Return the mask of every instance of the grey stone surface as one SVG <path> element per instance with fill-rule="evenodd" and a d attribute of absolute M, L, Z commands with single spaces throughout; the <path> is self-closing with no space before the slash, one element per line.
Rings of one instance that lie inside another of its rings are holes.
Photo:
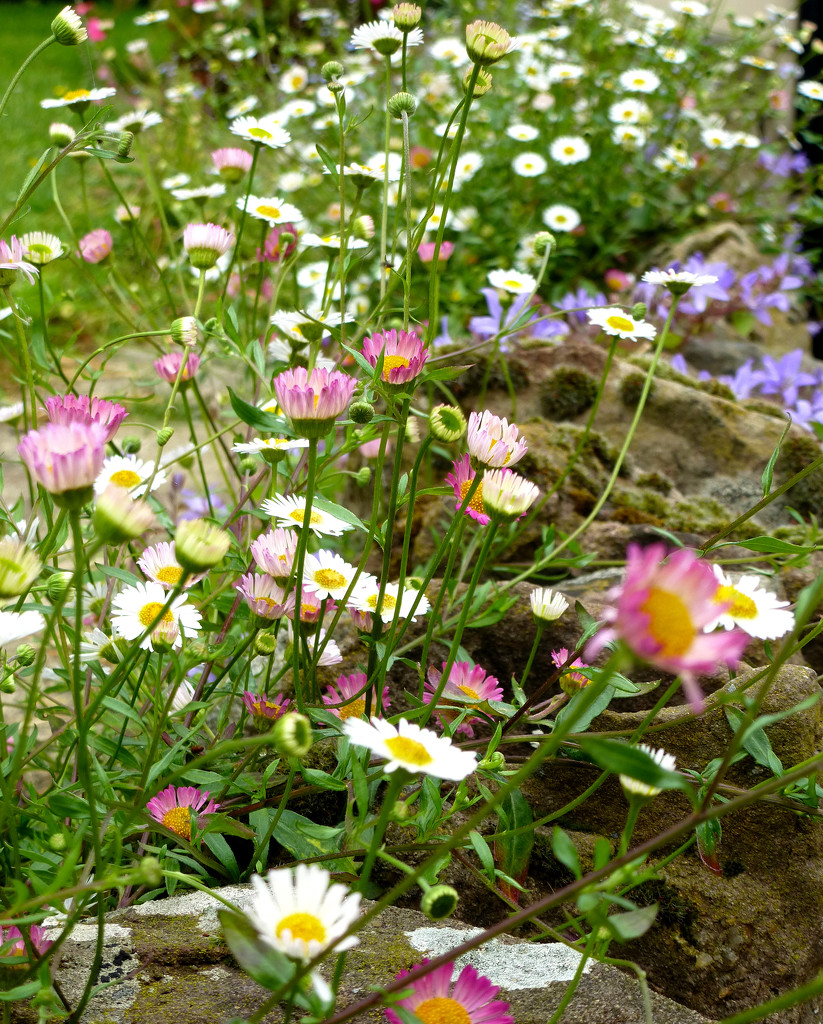
<path fill-rule="evenodd" d="M 98 989 L 83 1018 L 81 1024 L 216 1024 L 232 1017 L 249 1017 L 268 995 L 237 968 L 222 940 L 217 912 L 222 903 L 206 894 L 196 892 L 115 912 L 107 920 Z M 361 933 L 361 944 L 348 954 L 339 1007 L 345 1007 L 366 998 L 374 986 L 388 984 L 399 970 L 411 968 L 423 958 L 442 955 L 479 931 L 456 922 L 434 924 L 416 911 L 388 908 Z M 517 1024 L 544 1024 L 559 1003 L 580 960 L 576 951 L 560 943 L 537 944 L 503 935 L 458 961 L 458 966 L 470 963 L 501 987 L 501 997 L 509 1001 Z M 586 966 L 580 985 L 564 1017 L 564 1024 L 640 1024 L 646 1020 L 639 986 L 634 976 L 595 962 Z M 65 945 L 56 978 L 69 1000 L 77 999 L 84 988 L 93 954 L 97 928 L 91 923 L 79 925 Z M 654 1024 L 707 1024 L 709 1019 L 651 992 Z M 252 891 L 247 885 L 219 889 L 220 896 L 242 910 L 250 902 Z M 37 1021 L 36 1011 L 23 1003 L 13 1004 L 12 1022 L 19 1024 Z M 359 1022 L 384 1020 L 382 1010 L 376 1007 L 351 1018 Z M 264 1021 L 280 1022 L 281 1014 L 273 1011 Z"/>

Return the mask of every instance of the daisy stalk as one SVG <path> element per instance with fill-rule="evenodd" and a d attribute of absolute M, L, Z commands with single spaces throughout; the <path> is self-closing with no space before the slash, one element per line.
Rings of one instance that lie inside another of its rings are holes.
<path fill-rule="evenodd" d="M 403 318 L 403 330 L 408 331 L 410 315 L 410 299 L 412 283 L 411 237 L 412 233 L 412 186 L 408 111 L 402 110 L 402 115 L 404 172 L 406 180 L 405 210 L 406 218 L 406 240 L 409 250 L 406 255 L 405 266 L 406 273 L 405 278 Z M 403 36 L 403 88 L 406 89 L 405 76 L 405 67 L 407 35 Z"/>
<path fill-rule="evenodd" d="M 427 344 L 432 343 L 439 321 L 438 317 L 439 301 L 439 257 L 444 235 L 450 201 L 453 191 L 458 160 L 474 91 L 481 69 L 480 64 L 474 63 L 466 88 L 466 94 L 462 104 L 457 132 L 453 143 L 451 163 L 446 193 L 443 199 L 441 219 L 437 233 L 431 266 L 429 296 L 429 325 L 426 337 Z M 411 260 L 411 249 L 406 258 Z"/>
<path fill-rule="evenodd" d="M 10 287 L 6 286 L 3 290 L 7 303 L 12 312 L 12 316 L 18 338 L 19 349 L 22 355 L 27 387 L 29 391 L 30 400 L 31 427 L 37 428 L 37 413 L 36 409 L 37 401 L 30 351 L 22 321 L 12 296 Z M 27 432 L 29 428 L 29 418 L 26 412 L 24 400 L 24 409 L 23 416 L 24 428 Z M 25 386 L 22 394 L 25 399 Z"/>
<path fill-rule="evenodd" d="M 300 653 L 301 611 L 303 580 L 306 553 L 310 531 L 311 512 L 316 482 L 318 438 L 313 436 L 309 441 L 307 457 L 306 502 L 294 560 L 295 586 L 295 608 L 293 622 L 293 645 L 292 656 L 293 682 L 295 693 L 295 700 L 298 712 L 305 713 L 305 694 L 300 678 Z"/>
<path fill-rule="evenodd" d="M 46 267 L 41 267 L 38 277 L 38 287 L 40 311 L 43 336 L 45 346 L 58 373 L 67 386 L 68 390 L 71 391 L 72 387 L 62 367 L 62 362 L 51 343 L 51 338 L 49 333 L 45 307 L 45 295 L 43 277 L 43 272 Z"/>
<path fill-rule="evenodd" d="M 386 54 L 386 97 L 384 149 L 385 157 L 381 219 L 380 260 L 380 298 L 385 297 L 387 280 L 386 265 L 388 225 L 388 200 L 391 116 L 389 105 L 391 98 L 391 56 Z M 341 247 L 341 261 L 344 255 Z M 407 39 L 404 35 L 404 44 Z"/>
<path fill-rule="evenodd" d="M 45 50 L 58 40 L 53 31 L 50 35 L 39 43 L 24 60 L 13 76 L 0 102 L 0 117 L 1 117 L 10 98 L 22 76 L 33 61 Z"/>
<path fill-rule="evenodd" d="M 170 254 L 175 251 L 163 201 L 163 197 L 150 163 L 145 154 L 142 146 L 136 146 L 151 194 L 157 209 L 167 250 Z M 176 266 L 176 274 L 181 294 L 188 306 L 188 293 L 179 259 Z"/>
<path fill-rule="evenodd" d="M 223 309 L 232 272 L 240 251 L 247 214 L 248 206 L 259 156 L 263 146 L 262 142 L 253 142 L 252 163 L 249 171 L 248 182 L 244 201 L 241 210 L 241 215 L 235 243 L 229 265 L 226 271 L 224 283 L 220 299 L 220 309 Z"/>

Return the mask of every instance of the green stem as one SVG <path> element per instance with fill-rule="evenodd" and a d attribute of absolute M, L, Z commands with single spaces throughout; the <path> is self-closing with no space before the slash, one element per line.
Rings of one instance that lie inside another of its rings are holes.
<path fill-rule="evenodd" d="M 619 854 L 621 856 L 627 852 L 639 813 L 646 801 L 633 794 L 630 797 L 629 810 L 624 828 L 621 837 L 619 849 Z"/>
<path fill-rule="evenodd" d="M 41 319 L 42 329 L 44 344 L 59 375 L 66 384 L 69 390 L 72 390 L 68 379 L 62 367 L 62 362 L 52 346 L 48 328 L 45 307 L 45 298 L 43 276 L 43 267 L 38 276 L 38 285 Z"/>
<path fill-rule="evenodd" d="M 385 160 L 382 204 L 379 271 L 380 275 L 380 298 L 382 299 L 386 293 L 387 278 L 386 265 L 388 222 L 388 202 L 390 138 L 391 115 L 389 109 L 389 101 L 391 97 L 391 57 L 386 55 L 386 101 L 384 143 L 384 154 Z"/>
<path fill-rule="evenodd" d="M 0 116 L 1 118 L 9 99 L 22 76 L 28 67 L 35 59 L 42 52 L 49 46 L 57 40 L 55 34 L 50 34 L 45 40 L 41 41 L 25 59 L 11 80 L 0 102 Z"/>
<path fill-rule="evenodd" d="M 293 683 L 297 708 L 301 713 L 305 711 L 305 695 L 300 679 L 300 641 L 302 588 L 305 559 L 310 531 L 311 513 L 316 478 L 318 438 L 310 438 L 307 459 L 306 504 L 295 557 L 296 574 L 295 579 L 295 600 L 293 624 Z"/>
<path fill-rule="evenodd" d="M 291 767 L 286 782 L 277 810 L 270 823 L 264 835 L 256 845 L 250 867 L 252 868 L 265 852 L 286 807 L 289 799 L 297 771 L 295 767 Z"/>
<path fill-rule="evenodd" d="M 569 983 L 558 1006 L 550 1018 L 547 1024 L 557 1024 L 562 1018 L 577 989 L 591 955 L 595 942 L 595 931 L 593 930 L 588 936 L 585 948 L 581 956 L 573 977 Z"/>
<path fill-rule="evenodd" d="M 412 281 L 412 254 L 410 249 L 412 242 L 412 186 L 410 152 L 409 124 L 408 113 L 404 110 L 402 114 L 402 118 L 404 157 L 404 168 L 406 180 L 405 210 L 406 214 L 406 242 L 407 246 L 404 296 L 403 329 L 408 332 L 410 313 L 410 301 Z M 407 37 L 404 33 L 403 45 L 404 49 L 403 71 L 405 91 L 405 56 Z"/>
<path fill-rule="evenodd" d="M 402 769 L 398 769 L 390 775 L 378 819 L 374 828 L 360 876 L 353 888 L 362 893 L 366 892 L 371 872 L 379 851 L 395 803 L 408 777 Z"/>
<path fill-rule="evenodd" d="M 227 291 L 231 277 L 232 270 L 239 255 L 247 214 L 247 208 L 262 144 L 256 143 L 253 146 L 253 156 L 245 198 L 241 212 L 241 217 L 236 240 L 229 266 L 226 272 L 225 279 L 220 301 L 221 309 L 224 305 Z"/>
<path fill-rule="evenodd" d="M 538 649 L 545 627 L 545 623 L 538 619 L 537 624 L 535 638 L 525 667 L 519 683 L 521 689 L 524 688 Z"/>
<path fill-rule="evenodd" d="M 194 314 L 195 319 L 199 319 L 204 298 L 206 279 L 206 273 L 205 269 L 201 268 L 198 286 L 197 300 L 195 305 Z"/>
<path fill-rule="evenodd" d="M 14 322 L 18 339 L 19 348 L 23 358 L 25 376 L 30 398 L 30 410 L 31 424 L 32 428 L 37 428 L 36 396 L 30 350 L 28 344 L 20 315 L 12 297 L 10 286 L 5 286 L 4 293 L 8 304 L 12 311 L 12 318 Z M 29 430 L 29 419 L 26 415 L 24 404 L 24 429 Z"/>

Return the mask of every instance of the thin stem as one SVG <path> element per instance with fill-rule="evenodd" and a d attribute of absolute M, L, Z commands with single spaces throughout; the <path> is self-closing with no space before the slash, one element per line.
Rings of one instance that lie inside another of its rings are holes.
<path fill-rule="evenodd" d="M 380 276 L 380 298 L 385 297 L 387 281 L 386 265 L 388 220 L 388 199 L 391 114 L 389 110 L 389 102 L 391 98 L 391 57 L 386 55 L 386 98 L 384 149 L 384 156 L 385 160 L 382 205 L 379 272 Z"/>
<path fill-rule="evenodd" d="M 45 299 L 43 275 L 43 267 L 38 277 L 38 287 L 42 329 L 44 344 L 59 375 L 66 384 L 70 392 L 72 389 L 63 369 L 61 360 L 52 346 L 48 328 L 45 307 Z"/>
<path fill-rule="evenodd" d="M 522 674 L 519 684 L 521 689 L 525 688 L 525 683 L 528 677 L 538 649 L 545 627 L 544 621 L 538 619 L 535 637 L 532 646 L 527 662 Z"/>
<path fill-rule="evenodd" d="M 379 851 L 395 803 L 406 781 L 406 774 L 402 769 L 398 769 L 389 777 L 388 784 L 378 818 L 374 828 L 360 876 L 354 888 L 362 893 L 366 892 L 371 872 Z"/>
<path fill-rule="evenodd" d="M 260 143 L 254 143 L 253 148 L 253 156 L 244 203 L 241 212 L 241 217 L 236 240 L 229 266 L 226 272 L 225 279 L 220 301 L 220 306 L 224 306 L 227 291 L 231 277 L 232 270 L 239 255 L 247 214 L 247 209 L 261 147 Z"/>
<path fill-rule="evenodd" d="M 31 424 L 32 428 L 37 428 L 36 396 L 30 350 L 28 344 L 20 315 L 12 297 L 10 287 L 6 286 L 4 292 L 8 305 L 11 309 L 17 335 L 19 347 L 23 360 L 26 383 L 30 396 L 30 410 Z M 24 428 L 28 430 L 29 419 L 26 415 L 24 404 Z"/>
<path fill-rule="evenodd" d="M 1 117 L 12 94 L 20 79 L 28 67 L 40 53 L 53 43 L 56 42 L 56 36 L 51 34 L 45 40 L 41 41 L 25 59 L 11 80 L 0 102 L 0 117 Z"/>
<path fill-rule="evenodd" d="M 206 273 L 205 269 L 201 268 L 200 273 L 197 298 L 193 315 L 195 319 L 199 319 L 202 307 L 204 297 L 206 280 Z"/>
<path fill-rule="evenodd" d="M 306 504 L 295 557 L 296 574 L 295 579 L 295 599 L 293 623 L 293 683 L 297 708 L 301 712 L 305 711 L 305 695 L 300 679 L 300 640 L 302 589 L 305 559 L 309 536 L 317 466 L 318 438 L 310 438 L 307 461 Z"/>
<path fill-rule="evenodd" d="M 412 254 L 410 249 L 412 234 L 412 186 L 410 152 L 409 123 L 407 111 L 403 110 L 402 115 L 404 166 L 406 181 L 405 209 L 406 215 L 406 242 L 407 246 L 406 271 L 404 294 L 403 329 L 408 332 L 410 314 L 410 301 L 412 281 Z M 404 86 L 405 91 L 405 57 L 407 37 L 404 33 L 403 46 L 403 64 Z"/>

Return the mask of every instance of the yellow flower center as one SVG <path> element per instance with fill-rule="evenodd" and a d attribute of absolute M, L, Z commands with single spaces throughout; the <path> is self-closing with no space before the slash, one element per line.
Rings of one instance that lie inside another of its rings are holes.
<path fill-rule="evenodd" d="M 479 700 L 479 693 L 467 686 L 458 684 L 457 688 L 461 691 L 467 696 L 473 699 Z"/>
<path fill-rule="evenodd" d="M 266 700 L 252 702 L 253 712 L 255 716 L 268 718 L 275 717 L 277 713 L 280 709 L 280 705 Z M 273 712 L 273 715 L 268 714 L 268 712 Z"/>
<path fill-rule="evenodd" d="M 272 134 L 261 127 L 253 127 L 248 129 L 248 133 L 251 137 L 263 140 L 267 140 L 272 138 Z"/>
<path fill-rule="evenodd" d="M 314 581 L 319 584 L 323 588 L 329 590 L 338 589 L 346 584 L 346 577 L 341 573 L 335 570 L 326 568 L 327 569 L 321 569 L 314 574 Z"/>
<path fill-rule="evenodd" d="M 566 223 L 567 219 L 566 215 L 562 214 L 556 214 L 555 219 L 558 224 L 562 224 Z"/>
<path fill-rule="evenodd" d="M 148 627 L 153 624 L 164 607 L 160 602 L 149 602 L 141 608 L 138 617 L 140 622 L 144 627 Z M 173 617 L 171 611 L 167 609 L 163 614 L 157 625 L 168 624 L 173 622 Z"/>
<path fill-rule="evenodd" d="M 574 146 L 569 145 L 564 147 L 563 151 L 564 155 L 570 155 L 568 156 L 574 155 L 576 151 Z"/>
<path fill-rule="evenodd" d="M 666 657 L 678 657 L 687 651 L 695 639 L 696 631 L 687 607 L 681 599 L 674 593 L 653 587 L 644 603 L 640 607 L 640 611 L 649 616 L 648 631 L 661 648 L 658 653 Z"/>
<path fill-rule="evenodd" d="M 386 741 L 385 745 L 392 757 L 406 763 L 421 767 L 431 763 L 434 759 L 423 744 L 404 736 L 396 736 Z"/>
<path fill-rule="evenodd" d="M 73 102 L 86 99 L 90 96 L 90 92 L 85 89 L 78 89 L 64 93 L 63 99 L 68 102 Z"/>
<path fill-rule="evenodd" d="M 383 380 L 388 381 L 390 376 L 390 371 L 395 368 L 400 367 L 408 368 L 410 364 L 410 359 L 399 355 L 386 355 L 384 358 L 382 376 Z"/>
<path fill-rule="evenodd" d="M 485 514 L 485 510 L 482 497 L 482 482 L 478 486 L 467 507 L 480 514 Z M 464 482 L 460 486 L 460 495 L 461 501 L 464 500 L 468 492 L 473 481 L 469 480 Z"/>
<path fill-rule="evenodd" d="M 715 596 L 715 602 L 722 603 L 732 602 L 731 607 L 724 613 L 735 618 L 753 619 L 757 617 L 757 606 L 751 598 L 732 586 L 720 586 Z"/>
<path fill-rule="evenodd" d="M 257 207 L 257 212 L 266 217 L 273 219 L 279 219 L 281 215 L 281 211 L 279 207 L 263 204 Z"/>
<path fill-rule="evenodd" d="M 130 489 L 141 482 L 141 477 L 137 472 L 127 469 L 121 469 L 112 474 L 110 478 L 110 483 L 123 488 Z"/>
<path fill-rule="evenodd" d="M 302 76 L 298 75 L 293 75 L 291 79 L 291 83 L 293 88 L 300 88 L 303 83 Z"/>
<path fill-rule="evenodd" d="M 278 607 L 278 602 L 271 598 L 262 596 L 256 598 L 256 601 L 265 604 L 270 611 L 272 611 Z"/>
<path fill-rule="evenodd" d="M 434 997 L 423 1002 L 413 1009 L 413 1013 L 425 1024 L 470 1024 L 471 1017 L 462 1004 L 456 1000 L 448 997 Z"/>
<path fill-rule="evenodd" d="M 51 247 L 43 243 L 33 243 L 28 246 L 29 254 L 33 257 L 47 258 L 51 256 L 53 251 Z"/>
<path fill-rule="evenodd" d="M 619 331 L 632 331 L 634 328 L 633 322 L 624 316 L 616 315 L 611 315 L 606 320 L 607 325 Z"/>
<path fill-rule="evenodd" d="M 289 931 L 293 939 L 307 944 L 312 941 L 323 942 L 326 937 L 326 929 L 321 921 L 314 915 L 306 913 L 297 912 L 286 916 L 277 924 L 276 935 L 281 938 L 285 932 Z"/>
<path fill-rule="evenodd" d="M 351 717 L 361 717 L 365 712 L 365 698 L 358 698 L 338 710 L 341 721 Z"/>
<path fill-rule="evenodd" d="M 305 521 L 305 509 L 295 509 L 290 512 L 288 517 L 291 518 L 302 526 Z M 316 512 L 312 511 L 310 515 L 310 524 L 313 526 L 322 523 L 322 516 Z"/>
<path fill-rule="evenodd" d="M 191 837 L 191 821 L 188 807 L 175 807 L 165 813 L 163 817 L 162 822 L 166 827 L 188 841 Z"/>
<path fill-rule="evenodd" d="M 176 585 L 181 578 L 183 572 L 182 567 L 175 565 L 161 567 L 155 574 L 158 581 L 172 585 Z"/>
<path fill-rule="evenodd" d="M 518 288 L 521 286 L 521 282 L 515 279 L 510 279 L 504 280 L 504 286 L 511 288 Z"/>

